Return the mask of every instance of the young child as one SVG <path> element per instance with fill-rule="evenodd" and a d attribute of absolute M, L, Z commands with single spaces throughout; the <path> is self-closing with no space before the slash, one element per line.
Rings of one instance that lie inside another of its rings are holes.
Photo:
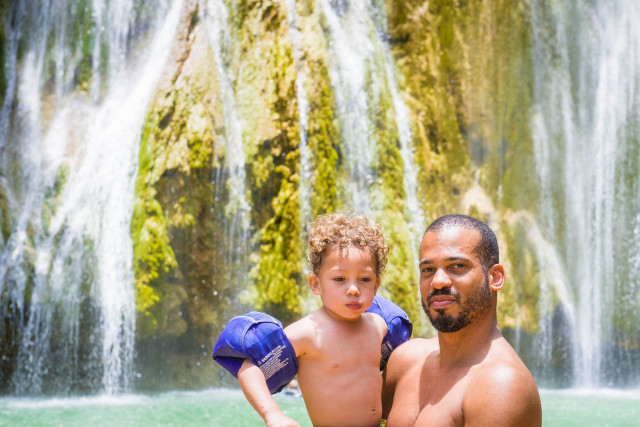
<path fill-rule="evenodd" d="M 380 276 L 384 269 L 388 250 L 379 227 L 364 217 L 350 217 L 340 213 L 333 213 L 318 218 L 311 226 L 308 239 L 309 251 L 308 259 L 312 270 L 308 280 L 311 291 L 322 299 L 322 308 L 285 328 L 285 333 L 293 345 L 298 362 L 298 382 L 312 423 L 316 426 L 377 426 L 381 419 L 381 395 L 382 379 L 380 371 L 381 344 L 387 329 L 386 323 L 380 316 L 365 312 L 371 305 L 380 283 Z M 297 426 L 298 424 L 283 413 L 267 389 L 263 373 L 247 358 L 238 374 L 240 384 L 248 400 L 269 426 Z"/>

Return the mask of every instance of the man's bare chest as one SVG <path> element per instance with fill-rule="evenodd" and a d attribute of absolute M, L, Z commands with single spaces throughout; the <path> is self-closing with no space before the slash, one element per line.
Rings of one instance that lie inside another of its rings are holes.
<path fill-rule="evenodd" d="M 461 426 L 465 424 L 462 409 L 463 401 L 468 382 L 468 377 L 457 374 L 447 376 L 424 372 L 407 373 L 404 377 L 404 381 L 400 381 L 397 385 L 392 408 L 388 418 L 388 426 Z"/>

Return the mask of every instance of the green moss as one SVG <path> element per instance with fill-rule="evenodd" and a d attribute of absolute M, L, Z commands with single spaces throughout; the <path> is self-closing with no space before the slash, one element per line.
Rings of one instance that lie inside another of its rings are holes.
<path fill-rule="evenodd" d="M 251 272 L 251 276 L 256 290 L 256 299 L 254 303 L 256 308 L 267 312 L 275 316 L 285 323 L 292 321 L 301 314 L 300 294 L 302 254 L 299 242 L 300 225 L 299 218 L 299 204 L 297 188 L 297 176 L 291 175 L 289 170 L 282 165 L 277 171 L 283 175 L 280 191 L 272 203 L 274 214 L 262 229 L 259 236 L 260 248 L 260 260 Z"/>
<path fill-rule="evenodd" d="M 538 249 L 529 236 L 530 231 L 533 226 L 526 215 L 512 214 L 510 219 L 501 224 L 502 237 L 506 244 L 507 261 L 505 265 L 509 267 L 505 286 L 499 295 L 499 321 L 501 326 L 513 328 L 517 326 L 530 334 L 538 334 L 541 317 L 551 316 L 558 303 L 558 299 L 555 295 L 555 283 L 549 280 L 551 276 L 541 271 Z M 542 281 L 549 281 L 545 295 L 541 295 L 541 285 Z M 541 309 L 545 305 L 540 301 L 542 297 L 549 299 L 549 305 L 543 313 Z"/>
<path fill-rule="evenodd" d="M 131 228 L 134 254 L 133 265 L 135 281 L 136 301 L 136 309 L 140 314 L 138 322 L 140 331 L 144 334 L 152 334 L 158 325 L 157 319 L 150 310 L 161 298 L 160 292 L 154 287 L 155 281 L 164 276 L 177 266 L 174 253 L 170 245 L 167 229 L 167 224 L 161 206 L 155 198 L 156 192 L 149 181 L 152 170 L 153 161 L 150 140 L 153 123 L 146 122 L 141 142 L 139 158 L 139 170 L 136 185 L 134 206 Z"/>
<path fill-rule="evenodd" d="M 400 149 L 396 119 L 396 115 L 389 90 L 389 81 L 369 81 L 378 89 L 369 93 L 369 105 L 374 106 L 371 110 L 371 121 L 374 125 L 377 149 L 377 155 L 371 167 L 378 178 L 370 192 L 373 197 L 371 204 L 380 208 L 374 215 L 380 223 L 387 243 L 390 249 L 388 256 L 388 263 L 381 290 L 381 294 L 387 297 L 404 309 L 414 323 L 414 334 L 424 336 L 426 332 L 422 319 L 417 282 L 417 262 L 415 250 L 419 244 L 414 240 L 416 233 L 411 231 L 405 213 L 406 193 L 403 185 L 404 177 L 404 165 Z M 383 68 L 383 63 L 377 65 Z"/>
<path fill-rule="evenodd" d="M 311 168 L 313 175 L 310 185 L 310 206 L 311 218 L 315 218 L 321 214 L 334 211 L 338 208 L 337 192 L 339 131 L 334 113 L 335 107 L 327 66 L 322 61 L 313 61 L 309 63 L 310 75 L 314 75 L 313 86 L 308 94 L 309 102 L 308 145 L 311 156 Z"/>
<path fill-rule="evenodd" d="M 299 145 L 300 133 L 295 81 L 297 74 L 286 24 L 286 11 L 282 3 L 267 2 L 247 2 L 238 8 L 232 21 L 236 26 L 232 31 L 238 35 L 239 49 L 244 53 L 242 61 L 231 63 L 238 76 L 236 91 L 238 115 L 245 118 L 243 129 L 244 148 L 248 161 L 247 167 L 252 205 L 264 207 L 252 210 L 252 222 L 258 229 L 251 273 L 251 287 L 244 301 L 279 318 L 286 323 L 301 315 L 302 253 L 299 192 L 299 168 L 300 158 Z"/>
<path fill-rule="evenodd" d="M 378 213 L 378 220 L 381 225 L 385 239 L 389 248 L 387 268 L 381 282 L 379 293 L 392 301 L 405 310 L 414 325 L 414 336 L 425 336 L 427 331 L 420 303 L 420 297 L 417 279 L 417 264 L 414 253 L 417 243 L 412 241 L 412 235 L 402 212 L 390 207 Z"/>

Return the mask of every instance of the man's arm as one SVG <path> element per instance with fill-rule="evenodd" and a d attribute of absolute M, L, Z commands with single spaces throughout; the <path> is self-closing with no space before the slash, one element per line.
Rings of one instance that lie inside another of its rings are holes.
<path fill-rule="evenodd" d="M 396 392 L 396 386 L 403 376 L 414 364 L 419 362 L 425 340 L 417 339 L 413 339 L 404 343 L 393 351 L 383 372 L 382 403 L 382 418 L 387 420 L 392 408 Z"/>
<path fill-rule="evenodd" d="M 542 423 L 542 414 L 539 393 L 534 380 L 526 367 L 515 367 L 504 364 L 489 366 L 476 376 L 470 385 L 463 401 L 463 415 L 466 426 L 490 426 L 539 427 Z"/>
<path fill-rule="evenodd" d="M 387 419 L 392 406 L 395 389 L 396 379 L 393 375 L 389 373 L 390 368 L 390 364 L 392 364 L 393 358 L 393 352 L 382 374 L 383 378 L 382 397 L 382 418 Z"/>
<path fill-rule="evenodd" d="M 245 396 L 252 406 L 264 420 L 266 426 L 271 427 L 271 426 L 278 427 L 282 426 L 287 427 L 300 427 L 298 423 L 284 414 L 270 393 L 264 376 L 261 370 L 248 359 L 245 359 L 242 366 L 238 372 L 238 380 Z"/>

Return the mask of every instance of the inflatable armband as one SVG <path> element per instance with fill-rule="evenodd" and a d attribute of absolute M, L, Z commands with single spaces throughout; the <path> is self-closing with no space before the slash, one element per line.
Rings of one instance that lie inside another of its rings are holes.
<path fill-rule="evenodd" d="M 215 345 L 212 358 L 236 378 L 244 359 L 248 358 L 262 370 L 271 394 L 279 392 L 295 377 L 297 370 L 297 360 L 295 352 L 291 343 L 284 333 L 281 322 L 269 315 L 258 312 L 251 312 L 233 318 L 224 329 Z"/>
<path fill-rule="evenodd" d="M 410 339 L 412 331 L 412 324 L 407 315 L 400 307 L 388 300 L 376 294 L 372 306 L 366 311 L 380 315 L 384 319 L 387 324 L 387 333 L 383 339 L 381 349 L 381 356 L 380 369 L 383 370 L 393 350 L 406 341 Z"/>

